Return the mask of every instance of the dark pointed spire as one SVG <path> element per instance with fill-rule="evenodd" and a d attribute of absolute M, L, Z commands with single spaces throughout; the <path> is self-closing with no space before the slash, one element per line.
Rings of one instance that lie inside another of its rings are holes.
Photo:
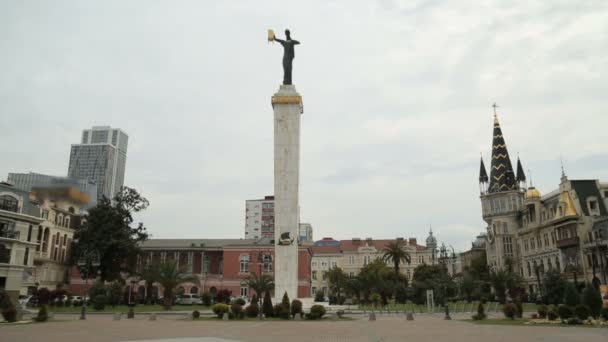
<path fill-rule="evenodd" d="M 487 183 L 489 179 L 488 178 L 488 177 L 485 166 L 483 160 L 482 156 L 480 159 L 480 163 L 479 182 L 482 183 Z"/>
<path fill-rule="evenodd" d="M 517 165 L 517 171 L 516 178 L 517 182 L 524 182 L 526 181 L 526 177 L 524 171 L 519 157 L 518 156 Z"/>
<path fill-rule="evenodd" d="M 516 181 L 509 155 L 496 112 L 496 104 L 494 104 L 494 124 L 492 148 L 492 154 L 490 178 L 489 192 L 496 192 L 512 190 L 516 189 Z"/>

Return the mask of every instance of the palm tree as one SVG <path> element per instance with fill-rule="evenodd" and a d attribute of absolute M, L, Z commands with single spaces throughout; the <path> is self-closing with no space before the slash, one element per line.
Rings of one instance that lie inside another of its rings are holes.
<path fill-rule="evenodd" d="M 409 264 L 411 263 L 411 256 L 407 251 L 402 248 L 402 242 L 398 241 L 388 243 L 385 247 L 384 246 L 382 260 L 385 262 L 392 262 L 395 273 L 395 282 L 397 282 L 399 278 L 399 270 L 401 262 Z"/>
<path fill-rule="evenodd" d="M 255 272 L 251 272 L 251 274 L 243 281 L 243 285 L 248 287 L 252 289 L 256 292 L 257 296 L 259 299 L 263 298 L 265 292 L 271 292 L 274 288 L 274 282 L 271 276 L 266 274 L 262 274 L 258 276 Z"/>
<path fill-rule="evenodd" d="M 262 274 L 258 276 L 255 272 L 251 272 L 251 274 L 243 281 L 243 285 L 253 289 L 261 302 L 262 299 L 265 292 L 268 296 L 270 299 L 270 294 L 274 289 L 275 284 L 273 279 L 270 275 Z M 259 310 L 258 314 L 261 319 L 263 310 Z"/>
<path fill-rule="evenodd" d="M 177 262 L 172 259 L 158 265 L 157 268 L 156 281 L 163 287 L 164 305 L 166 310 L 170 310 L 173 300 L 175 287 L 182 283 L 191 282 L 198 284 L 199 278 L 191 274 L 185 274 L 182 269 L 178 268 Z"/>
<path fill-rule="evenodd" d="M 148 264 L 139 274 L 139 278 L 145 281 L 146 291 L 146 305 L 150 301 L 152 294 L 153 283 L 158 280 L 158 265 Z"/>

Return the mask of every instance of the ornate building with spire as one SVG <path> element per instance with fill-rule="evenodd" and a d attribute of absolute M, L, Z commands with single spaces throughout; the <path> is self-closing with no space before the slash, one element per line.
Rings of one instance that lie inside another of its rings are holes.
<path fill-rule="evenodd" d="M 508 269 L 517 272 L 524 278 L 527 292 L 542 295 L 544 272 L 553 269 L 559 269 L 566 278 L 577 284 L 585 282 L 608 283 L 608 184 L 595 180 L 569 180 L 563 171 L 558 188 L 544 195 L 532 185 L 528 187 L 522 164 L 518 156 L 516 174 L 514 174 L 504 137 L 495 110 L 490 174 L 489 178 L 482 158 L 480 165 L 479 183 L 483 218 L 487 225 L 487 234 L 486 252 L 488 264 L 492 270 Z"/>

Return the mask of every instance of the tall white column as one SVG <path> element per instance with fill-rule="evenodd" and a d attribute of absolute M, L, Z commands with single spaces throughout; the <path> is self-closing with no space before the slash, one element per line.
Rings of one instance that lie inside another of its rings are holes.
<path fill-rule="evenodd" d="M 299 161 L 300 139 L 300 116 L 302 112 L 302 98 L 296 91 L 294 85 L 281 85 L 279 91 L 271 98 L 274 111 L 274 171 L 275 221 L 275 299 L 280 300 L 286 291 L 291 301 L 298 297 L 298 235 L 299 217 L 298 213 L 299 205 Z"/>

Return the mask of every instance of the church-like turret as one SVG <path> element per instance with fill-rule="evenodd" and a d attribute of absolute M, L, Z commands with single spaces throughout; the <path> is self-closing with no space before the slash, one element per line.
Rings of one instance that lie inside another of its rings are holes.
<path fill-rule="evenodd" d="M 485 166 L 483 161 L 483 157 L 481 157 L 480 160 L 479 185 L 480 183 L 480 193 L 484 193 L 487 191 L 488 177 Z"/>
<path fill-rule="evenodd" d="M 503 135 L 496 113 L 494 114 L 494 124 L 492 148 L 492 155 L 490 175 L 490 182 L 488 191 L 492 193 L 496 192 L 514 190 L 517 188 L 515 177 L 509 155 Z"/>
<path fill-rule="evenodd" d="M 517 166 L 517 171 L 516 176 L 517 186 L 520 188 L 525 188 L 526 186 L 526 178 L 520 159 L 518 155 Z"/>

